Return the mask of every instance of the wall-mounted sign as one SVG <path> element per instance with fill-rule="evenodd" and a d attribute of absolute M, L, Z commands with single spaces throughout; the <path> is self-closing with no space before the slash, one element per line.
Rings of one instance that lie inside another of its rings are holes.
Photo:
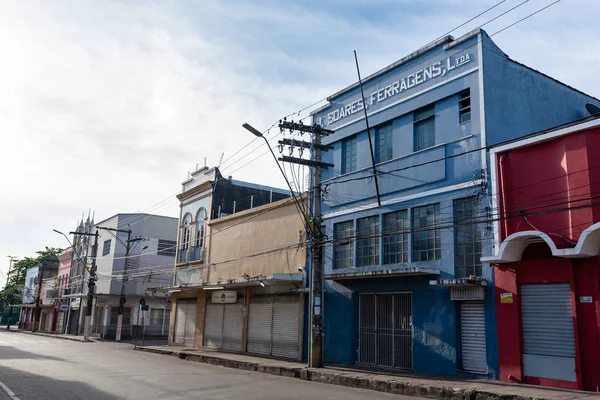
<path fill-rule="evenodd" d="M 513 293 L 501 293 L 500 297 L 501 299 L 501 304 L 512 304 L 513 302 Z"/>
<path fill-rule="evenodd" d="M 216 291 L 212 293 L 212 297 L 211 299 L 212 303 L 218 303 L 225 304 L 236 303 L 237 301 L 237 291 Z"/>
<path fill-rule="evenodd" d="M 67 311 L 68 309 L 68 305 L 66 304 L 61 304 L 59 307 L 59 311 Z"/>
<path fill-rule="evenodd" d="M 71 308 L 74 309 L 79 309 L 80 304 L 81 302 L 81 298 L 73 298 L 71 301 Z"/>
<path fill-rule="evenodd" d="M 592 296 L 580 296 L 580 302 L 583 303 L 592 303 Z"/>
<path fill-rule="evenodd" d="M 360 97 L 345 104 L 343 104 L 327 114 L 326 123 L 330 125 L 361 111 L 366 108 L 368 109 L 386 101 L 405 91 L 436 78 L 445 76 L 450 71 L 468 64 L 471 60 L 471 54 L 464 54 L 457 56 L 452 56 L 434 63 L 416 71 L 384 86 L 370 93 L 365 93 L 365 103 Z"/>

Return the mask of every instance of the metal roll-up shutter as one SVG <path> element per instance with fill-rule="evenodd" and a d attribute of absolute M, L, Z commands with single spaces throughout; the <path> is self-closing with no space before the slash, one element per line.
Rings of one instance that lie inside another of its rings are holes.
<path fill-rule="evenodd" d="M 484 304 L 483 302 L 462 302 L 460 306 L 461 322 L 462 367 L 464 370 L 478 372 L 487 372 L 486 342 Z"/>
<path fill-rule="evenodd" d="M 196 314 L 196 310 L 197 300 L 193 299 L 194 300 L 188 300 L 188 303 L 186 313 L 185 340 L 185 344 L 194 345 L 195 337 Z"/>
<path fill-rule="evenodd" d="M 271 353 L 273 356 L 297 359 L 299 358 L 299 322 L 300 318 L 299 303 L 299 297 L 296 295 L 292 296 L 278 296 L 274 297 L 273 314 L 272 339 L 272 346 Z"/>
<path fill-rule="evenodd" d="M 575 363 L 576 349 L 575 345 L 570 283 L 558 283 L 556 284 L 529 284 L 521 285 L 521 301 L 523 336 L 523 363 L 525 376 L 571 381 L 576 381 Z"/>
<path fill-rule="evenodd" d="M 204 333 L 204 345 L 208 347 L 221 348 L 222 346 L 224 304 L 216 304 L 208 303 L 206 306 L 206 311 Z"/>
<path fill-rule="evenodd" d="M 222 338 L 222 348 L 227 350 L 236 351 L 242 351 L 243 320 L 244 316 L 244 303 L 236 303 L 234 304 L 228 304 L 224 305 L 223 329 Z"/>
<path fill-rule="evenodd" d="M 180 344 L 184 344 L 185 331 L 186 313 L 187 303 L 183 301 L 176 301 L 175 329 L 174 336 L 174 343 Z"/>
<path fill-rule="evenodd" d="M 247 347 L 247 352 L 252 353 L 266 355 L 271 355 L 272 320 L 273 316 L 273 301 L 272 297 L 265 297 L 252 299 L 250 304 L 249 311 Z"/>

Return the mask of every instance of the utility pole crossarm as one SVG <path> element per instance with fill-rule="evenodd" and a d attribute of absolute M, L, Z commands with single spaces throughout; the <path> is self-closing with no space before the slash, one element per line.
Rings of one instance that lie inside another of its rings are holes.
<path fill-rule="evenodd" d="M 298 123 L 284 121 L 279 124 L 280 128 L 289 130 L 294 131 L 306 132 L 311 133 L 318 134 L 322 136 L 326 136 L 335 132 L 332 130 L 326 129 L 317 124 L 311 125 L 306 125 Z"/>
<path fill-rule="evenodd" d="M 278 141 L 278 143 L 282 145 L 286 145 L 296 147 L 300 147 L 309 149 L 312 148 L 318 148 L 322 151 L 326 151 L 334 149 L 335 148 L 331 145 L 319 145 L 314 143 L 292 139 L 286 139 L 288 138 Z"/>
<path fill-rule="evenodd" d="M 281 156 L 278 160 L 286 162 L 289 162 L 308 166 L 313 167 L 317 166 L 323 168 L 334 167 L 334 164 L 326 163 L 318 161 L 314 161 L 305 159 L 298 158 L 287 156 Z"/>

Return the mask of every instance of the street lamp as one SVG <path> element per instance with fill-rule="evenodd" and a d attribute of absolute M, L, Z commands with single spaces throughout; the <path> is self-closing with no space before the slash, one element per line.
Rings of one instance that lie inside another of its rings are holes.
<path fill-rule="evenodd" d="M 241 126 L 256 136 L 264 139 L 266 144 L 270 151 L 275 161 L 287 184 L 291 194 L 295 201 L 299 211 L 303 217 L 306 223 L 310 225 L 309 219 L 300 204 L 294 192 L 288 179 L 271 147 L 269 142 L 266 137 L 264 137 L 263 133 L 258 130 L 247 123 L 245 123 Z"/>
<path fill-rule="evenodd" d="M 69 238 L 62 232 L 55 229 L 53 229 L 53 231 L 65 237 L 65 238 L 71 247 L 73 247 L 73 246 Z"/>

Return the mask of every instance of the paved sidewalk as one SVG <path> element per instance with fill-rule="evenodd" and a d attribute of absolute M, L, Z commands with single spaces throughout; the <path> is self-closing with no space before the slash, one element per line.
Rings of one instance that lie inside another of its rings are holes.
<path fill-rule="evenodd" d="M 49 333 L 43 332 L 32 332 L 28 330 L 23 330 L 13 327 L 9 330 L 6 329 L 6 326 L 0 326 L 0 331 L 5 331 L 17 333 L 21 333 L 39 336 L 49 337 L 53 338 L 83 342 L 92 342 L 96 341 L 96 338 L 90 338 L 86 341 L 83 336 L 74 335 L 56 334 Z"/>
<path fill-rule="evenodd" d="M 468 379 L 412 374 L 393 374 L 361 371 L 349 368 L 339 368 L 331 367 L 318 369 L 306 367 L 305 363 L 290 362 L 238 354 L 225 353 L 207 349 L 198 349 L 175 346 L 138 346 L 137 350 L 174 356 L 183 359 L 231 368 L 254 371 L 318 382 L 380 391 L 398 394 L 449 400 L 565 400 L 569 399 L 588 400 L 600 400 L 600 395 L 595 393 L 506 383 L 484 379 Z"/>

